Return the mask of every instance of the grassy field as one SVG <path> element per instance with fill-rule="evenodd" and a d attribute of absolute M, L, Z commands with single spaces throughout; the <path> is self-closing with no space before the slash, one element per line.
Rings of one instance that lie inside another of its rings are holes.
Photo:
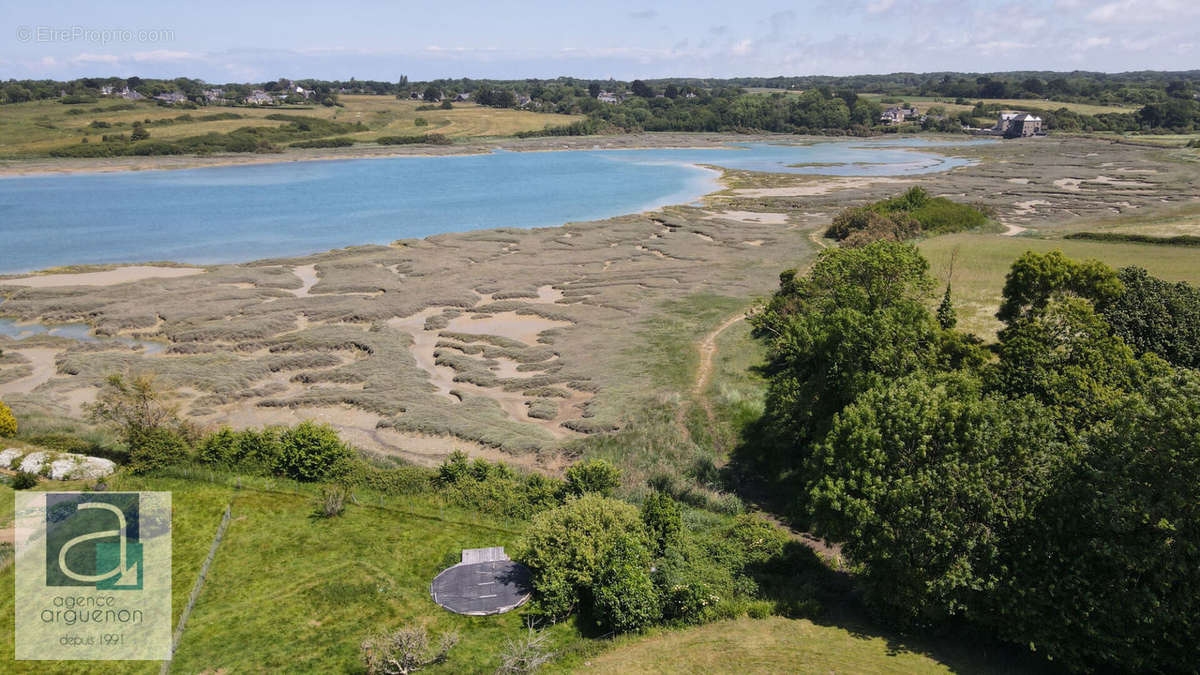
<path fill-rule="evenodd" d="M 1013 261 L 1027 250 L 1043 253 L 1057 249 L 1074 258 L 1095 258 L 1114 268 L 1132 265 L 1144 267 L 1152 274 L 1170 281 L 1183 281 L 1200 285 L 1200 253 L 1197 249 L 1148 244 L 1116 243 L 964 233 L 931 238 L 920 243 L 919 247 L 929 260 L 935 277 L 944 279 L 944 271 L 953 252 L 957 251 L 953 282 L 953 294 L 958 313 L 960 327 L 991 340 L 1001 325 L 993 316 L 999 305 L 1006 275 Z"/>
<path fill-rule="evenodd" d="M 245 126 L 279 126 L 285 122 L 265 119 L 269 115 L 279 113 L 308 116 L 348 123 L 360 122 L 370 129 L 348 135 L 358 141 L 369 142 L 384 135 L 413 135 L 436 132 L 452 138 L 500 137 L 551 126 L 568 124 L 583 117 L 484 107 L 469 103 L 456 103 L 452 110 L 417 111 L 423 103 L 386 96 L 348 95 L 339 98 L 345 107 L 306 106 L 238 107 L 210 107 L 188 110 L 175 106 L 166 107 L 147 102 L 136 102 L 130 110 L 112 110 L 126 103 L 117 99 L 103 99 L 93 104 L 66 105 L 48 100 L 0 106 L 0 157 L 42 156 L 51 149 L 80 142 L 85 136 L 94 144 L 105 134 L 129 134 L 134 122 L 146 122 L 152 139 L 167 140 L 210 133 L 226 133 Z M 194 119 L 220 113 L 240 114 L 240 119 L 205 121 Z M 173 120 L 182 115 L 190 115 L 194 120 L 164 124 L 164 120 Z M 95 121 L 110 124 L 108 128 L 91 128 Z M 425 118 L 427 125 L 416 126 L 416 118 Z"/>
<path fill-rule="evenodd" d="M 251 478 L 236 492 L 226 483 L 187 479 L 118 477 L 111 486 L 119 490 L 170 490 L 173 494 L 173 620 L 179 619 L 226 504 L 233 502 L 233 518 L 211 569 L 203 592 L 192 613 L 173 666 L 174 672 L 353 672 L 360 669 L 359 643 L 374 631 L 409 624 L 426 625 L 435 635 L 448 630 L 458 631 L 462 639 L 447 663 L 428 672 L 489 672 L 496 667 L 505 639 L 523 636 L 522 619 L 516 612 L 496 617 L 464 617 L 437 608 L 428 595 L 428 583 L 443 568 L 457 561 L 461 548 L 510 544 L 517 532 L 510 524 L 439 504 L 435 497 L 373 498 L 360 493 L 360 505 L 350 505 L 343 517 L 331 520 L 313 517 L 316 500 L 312 490 L 293 485 L 255 490 Z M 0 661 L 11 664 L 6 672 L 95 672 L 99 664 L 87 662 L 13 662 L 13 569 L 11 565 L 0 576 L 0 651 Z M 104 664 L 104 672 L 157 673 L 158 662 Z M 550 629 L 556 643 L 578 636 L 570 623 Z M 0 485 L 0 498 L 11 506 L 13 490 Z M 81 489 L 77 486 L 55 484 L 53 489 Z"/>
<path fill-rule="evenodd" d="M 907 650 L 880 636 L 860 633 L 841 627 L 817 625 L 808 620 L 773 617 L 762 620 L 742 619 L 717 623 L 677 632 L 664 632 L 641 639 L 631 639 L 610 651 L 588 660 L 578 671 L 592 673 L 728 672 L 747 673 L 947 673 L 955 670 L 930 655 Z"/>
<path fill-rule="evenodd" d="M 1065 102 L 1043 99 L 971 99 L 968 105 L 956 105 L 953 99 L 942 97 L 905 96 L 896 98 L 914 105 L 921 113 L 934 106 L 941 106 L 951 113 L 973 109 L 975 103 L 981 101 L 986 105 L 997 105 L 1018 110 L 1030 108 L 1042 110 L 1057 110 L 1063 108 L 1082 114 L 1093 115 L 1115 112 L 1134 112 L 1141 106 L 1119 105 L 1101 105 Z M 861 96 L 868 99 L 877 100 L 884 98 L 882 94 L 862 94 Z"/>

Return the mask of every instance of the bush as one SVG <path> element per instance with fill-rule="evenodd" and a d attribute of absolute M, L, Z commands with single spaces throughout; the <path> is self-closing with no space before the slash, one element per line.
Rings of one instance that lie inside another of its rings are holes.
<path fill-rule="evenodd" d="M 592 590 L 592 616 L 598 627 L 605 631 L 622 632 L 637 630 L 656 622 L 661 618 L 661 607 L 658 593 L 648 572 L 650 559 L 643 538 L 626 533 L 619 536 L 614 542 L 599 566 Z"/>
<path fill-rule="evenodd" d="M 306 421 L 284 432 L 280 438 L 280 452 L 276 466 L 279 472 L 292 479 L 304 482 L 320 481 L 344 475 L 350 470 L 354 452 L 343 443 L 335 430 L 327 424 L 318 424 Z"/>
<path fill-rule="evenodd" d="M 424 626 L 404 628 L 370 637 L 362 643 L 360 649 L 368 673 L 373 675 L 379 673 L 390 675 L 410 673 L 428 666 L 443 663 L 447 658 L 450 650 L 457 644 L 459 637 L 456 632 L 443 633 L 436 651 L 430 651 L 430 635 Z"/>
<path fill-rule="evenodd" d="M 501 665 L 497 668 L 496 675 L 523 675 L 535 672 L 542 666 L 552 660 L 555 654 L 547 649 L 546 645 L 549 635 L 544 632 L 535 633 L 531 627 L 526 638 L 515 641 L 508 639 L 504 649 L 501 654 Z"/>
<path fill-rule="evenodd" d="M 204 438 L 198 448 L 198 459 L 203 462 L 213 464 L 219 464 L 229 467 L 234 467 L 238 462 L 238 456 L 239 434 L 228 427 L 222 427 L 220 430 Z"/>
<path fill-rule="evenodd" d="M 721 599 L 706 586 L 702 581 L 673 585 L 666 593 L 663 604 L 663 613 L 665 618 L 681 624 L 698 624 L 713 620 L 716 616 L 716 607 Z"/>
<path fill-rule="evenodd" d="M 39 482 L 39 476 L 34 473 L 21 471 L 17 473 L 11 480 L 11 487 L 15 490 L 23 490 L 35 487 Z"/>
<path fill-rule="evenodd" d="M 562 617 L 568 615 L 593 595 L 601 576 L 611 582 L 616 577 L 600 568 L 616 544 L 631 549 L 625 555 L 645 556 L 644 531 L 639 514 L 632 505 L 592 493 L 570 500 L 562 506 L 536 515 L 520 541 L 516 545 L 514 558 L 530 567 L 536 598 L 535 612 L 550 617 Z M 643 550 L 639 555 L 636 549 L 639 545 Z"/>
<path fill-rule="evenodd" d="M 660 492 L 656 492 L 647 497 L 641 508 L 641 516 L 656 555 L 661 555 L 670 543 L 679 537 L 682 530 L 681 509 L 678 503 L 668 495 Z"/>
<path fill-rule="evenodd" d="M 605 496 L 610 496 L 615 488 L 620 485 L 621 471 L 603 459 L 594 459 L 576 464 L 566 471 L 567 488 L 572 494 L 579 495 L 592 492 Z"/>
<path fill-rule="evenodd" d="M 135 473 L 145 473 L 165 468 L 185 462 L 189 455 L 189 447 L 185 439 L 178 432 L 167 428 L 157 427 L 139 433 L 130 444 L 130 469 Z"/>
<path fill-rule="evenodd" d="M 298 148 L 325 148 L 348 147 L 355 145 L 355 140 L 347 137 L 332 137 L 334 138 L 318 139 L 292 143 L 289 147 Z"/>
<path fill-rule="evenodd" d="M 446 145 L 451 143 L 450 139 L 442 134 L 430 133 L 430 134 L 410 136 L 382 136 L 377 138 L 375 142 L 381 145 L 427 144 L 442 145 Z"/>
<path fill-rule="evenodd" d="M 345 508 L 345 502 L 350 496 L 348 489 L 342 485 L 332 485 L 321 489 L 321 502 L 317 514 L 322 517 L 327 518 L 337 517 L 343 515 Z"/>
<path fill-rule="evenodd" d="M 18 427 L 17 421 L 11 410 L 7 405 L 0 401 L 0 437 L 12 437 L 17 433 Z"/>
<path fill-rule="evenodd" d="M 773 606 L 771 602 L 767 601 L 756 601 L 748 604 L 747 609 L 747 615 L 753 619 L 765 619 L 772 615 L 773 611 Z"/>

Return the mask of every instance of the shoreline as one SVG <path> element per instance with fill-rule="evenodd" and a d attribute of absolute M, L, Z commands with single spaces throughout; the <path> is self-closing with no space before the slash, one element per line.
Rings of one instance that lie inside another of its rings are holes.
<path fill-rule="evenodd" d="M 719 148 L 741 143 L 785 143 L 789 145 L 809 145 L 826 142 L 868 141 L 882 139 L 917 138 L 916 134 L 874 136 L 870 137 L 796 135 L 783 133 L 739 134 L 716 132 L 645 132 L 637 134 L 517 138 L 512 137 L 469 139 L 465 143 L 446 146 L 426 145 L 391 146 L 368 145 L 358 148 L 289 149 L 273 154 L 229 153 L 209 156 L 179 155 L 85 159 L 68 159 L 45 158 L 0 160 L 0 180 L 11 178 L 40 178 L 69 175 L 103 175 L 127 172 L 164 171 L 304 162 L 388 159 L 403 157 L 425 158 L 482 155 L 497 151 L 514 152 L 541 152 L 668 149 L 673 150 L 701 150 Z M 921 134 L 932 139 L 957 138 L 947 134 Z"/>
<path fill-rule="evenodd" d="M 181 155 L 87 159 L 65 159 L 45 158 L 0 160 L 0 178 L 49 177 L 68 175 L 98 175 L 127 172 L 164 171 L 301 162 L 399 158 L 403 157 L 426 158 L 483 155 L 497 151 L 518 152 L 549 152 L 595 150 L 710 149 L 737 143 L 778 141 L 782 139 L 803 139 L 803 144 L 811 143 L 815 137 L 780 134 L 759 134 L 747 135 L 700 132 L 655 132 L 609 136 L 590 136 L 471 139 L 464 143 L 446 146 L 430 145 L 366 145 L 360 148 L 286 149 L 282 152 L 269 154 L 231 153 L 207 156 Z"/>

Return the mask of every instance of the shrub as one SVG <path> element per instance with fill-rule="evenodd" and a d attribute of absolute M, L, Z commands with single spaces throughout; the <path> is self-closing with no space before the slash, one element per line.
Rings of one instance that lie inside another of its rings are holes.
<path fill-rule="evenodd" d="M 594 459 L 576 464 L 566 471 L 567 489 L 575 495 L 581 495 L 592 492 L 605 496 L 610 496 L 615 488 L 620 485 L 620 470 L 603 459 Z"/>
<path fill-rule="evenodd" d="M 773 611 L 773 606 L 771 602 L 767 601 L 755 601 L 748 604 L 747 609 L 747 615 L 753 619 L 764 619 L 770 617 Z"/>
<path fill-rule="evenodd" d="M 501 654 L 501 664 L 496 671 L 497 675 L 523 675 L 535 672 L 542 666 L 552 660 L 555 654 L 547 649 L 546 645 L 549 635 L 543 632 L 534 632 L 531 626 L 526 638 L 514 641 L 510 639 L 506 641 L 505 647 Z"/>
<path fill-rule="evenodd" d="M 13 436 L 17 433 L 18 427 L 17 420 L 9 407 L 0 400 L 0 437 L 9 437 Z"/>
<path fill-rule="evenodd" d="M 633 505 L 592 493 L 570 500 L 562 506 L 536 515 L 515 549 L 515 558 L 530 568 L 537 600 L 536 611 L 550 617 L 566 616 L 576 609 L 583 600 L 591 596 L 601 571 L 601 564 L 619 540 L 623 546 L 635 547 L 633 540 L 644 547 L 644 531 L 639 514 Z"/>
<path fill-rule="evenodd" d="M 189 449 L 187 442 L 180 434 L 170 429 L 157 427 L 139 433 L 130 444 L 130 469 L 136 473 L 146 473 L 181 463 L 188 459 Z"/>
<path fill-rule="evenodd" d="M 708 622 L 716 617 L 716 607 L 721 599 L 709 589 L 707 585 L 701 582 L 691 582 L 674 585 L 666 592 L 663 605 L 663 613 L 665 618 L 681 624 L 698 624 Z"/>
<path fill-rule="evenodd" d="M 318 139 L 291 143 L 289 147 L 298 148 L 325 148 L 348 147 L 353 146 L 355 142 L 354 139 L 346 137 L 334 137 L 332 138 Z"/>
<path fill-rule="evenodd" d="M 325 518 L 337 517 L 343 515 L 345 508 L 345 502 L 350 496 L 348 489 L 342 485 L 332 485 L 321 489 L 321 503 L 318 511 L 318 515 Z"/>
<path fill-rule="evenodd" d="M 430 635 L 424 626 L 417 627 L 404 627 L 394 631 L 373 636 L 363 642 L 360 649 L 368 673 L 375 674 L 397 675 L 411 673 L 431 665 L 443 663 L 448 657 L 449 651 L 457 644 L 459 637 L 455 631 L 442 634 L 436 651 L 430 651 Z"/>
<path fill-rule="evenodd" d="M 424 127 L 428 125 L 428 120 L 422 117 L 416 117 L 414 120 L 414 126 Z"/>
<path fill-rule="evenodd" d="M 14 490 L 23 490 L 35 487 L 39 482 L 39 476 L 34 473 L 21 471 L 17 473 L 12 479 L 11 486 Z"/>
<path fill-rule="evenodd" d="M 198 459 L 203 462 L 213 464 L 219 464 L 232 467 L 238 463 L 238 456 L 239 434 L 228 427 L 222 427 L 220 430 L 204 438 L 198 447 Z"/>
<path fill-rule="evenodd" d="M 292 479 L 305 482 L 319 481 L 343 475 L 349 471 L 350 463 L 354 456 L 352 450 L 341 441 L 336 431 L 327 424 L 318 424 L 306 421 L 288 430 L 280 436 L 280 452 L 276 466 L 277 470 Z"/>
<path fill-rule="evenodd" d="M 668 495 L 660 492 L 656 492 L 647 497 L 641 508 L 641 516 L 655 554 L 660 555 L 665 551 L 666 547 L 680 535 L 682 528 L 681 509 L 678 503 Z"/>
<path fill-rule="evenodd" d="M 658 593 L 648 572 L 650 559 L 642 537 L 623 532 L 616 538 L 598 568 L 592 590 L 592 616 L 598 627 L 606 631 L 625 632 L 639 629 L 658 621 L 661 616 L 661 607 Z"/>

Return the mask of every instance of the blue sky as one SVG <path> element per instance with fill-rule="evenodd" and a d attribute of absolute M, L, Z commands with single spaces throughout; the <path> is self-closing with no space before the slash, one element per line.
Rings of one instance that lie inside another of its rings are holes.
<path fill-rule="evenodd" d="M 757 0 L 698 0 L 666 3 L 475 0 L 432 2 L 329 1 L 81 2 L 0 0 L 0 78 L 67 78 L 81 76 L 191 76 L 214 82 L 267 80 L 282 77 L 350 78 L 395 80 L 404 73 L 414 80 L 441 77 L 550 77 L 568 75 L 590 78 L 887 73 L 899 71 L 1095 70 L 1200 69 L 1200 0 L 1027 0 L 957 1 L 863 0 L 788 2 Z"/>

